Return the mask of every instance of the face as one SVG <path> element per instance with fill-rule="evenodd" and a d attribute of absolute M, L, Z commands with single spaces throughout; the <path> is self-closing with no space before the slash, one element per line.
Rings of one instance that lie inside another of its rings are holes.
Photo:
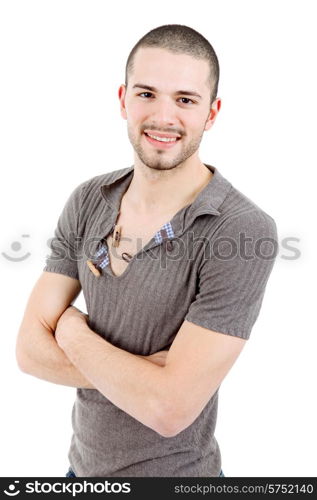
<path fill-rule="evenodd" d="M 209 74 L 209 66 L 206 60 L 198 60 L 188 55 L 172 53 L 164 49 L 152 48 L 140 48 L 135 55 L 133 69 L 129 76 L 128 87 L 121 85 L 119 89 L 119 95 L 122 117 L 127 120 L 128 136 L 136 154 L 140 161 L 150 168 L 158 170 L 168 170 L 184 164 L 198 155 L 198 150 L 204 131 L 211 127 L 220 109 L 220 99 L 216 99 L 210 107 L 210 98 L 211 90 L 208 78 Z"/>

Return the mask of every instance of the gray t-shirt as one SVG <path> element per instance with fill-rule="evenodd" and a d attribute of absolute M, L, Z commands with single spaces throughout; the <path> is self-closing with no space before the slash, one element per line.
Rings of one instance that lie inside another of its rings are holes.
<path fill-rule="evenodd" d="M 112 272 L 107 253 L 105 238 L 112 230 L 118 214 L 121 198 L 132 180 L 134 166 L 91 178 L 78 186 L 71 194 L 60 216 L 44 270 L 63 274 L 80 280 L 89 316 L 89 327 L 114 345 L 134 354 L 147 355 L 169 348 L 184 320 L 218 332 L 247 339 L 258 316 L 266 287 L 278 250 L 276 223 L 272 218 L 227 181 L 214 166 L 206 165 L 214 174 L 207 186 L 199 193 L 194 202 L 178 211 L 131 260 L 122 275 L 116 277 Z M 217 415 L 218 389 L 201 413 L 191 425 L 174 437 L 163 437 L 114 405 L 97 390 L 78 388 L 72 414 L 73 433 L 69 454 L 70 464 L 77 476 L 98 477 L 153 477 L 220 476 L 221 458 L 219 447 L 214 435 Z M 86 263 L 88 259 L 92 260 L 102 273 L 96 277 Z"/>

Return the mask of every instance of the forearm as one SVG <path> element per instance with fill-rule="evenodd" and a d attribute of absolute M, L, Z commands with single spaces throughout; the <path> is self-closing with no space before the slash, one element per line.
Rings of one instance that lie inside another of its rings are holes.
<path fill-rule="evenodd" d="M 18 354 L 17 348 L 17 357 L 19 366 L 22 371 L 28 374 L 47 381 L 57 384 L 74 387 L 91 389 L 95 388 L 77 368 L 70 361 L 63 350 L 58 345 L 52 333 L 47 330 L 43 327 L 41 331 L 37 336 L 36 340 L 32 343 L 30 337 L 28 349 L 23 349 L 23 356 Z"/>
<path fill-rule="evenodd" d="M 165 398 L 168 388 L 168 381 L 165 367 L 154 364 L 141 356 L 135 355 L 114 346 L 89 329 L 87 324 L 82 323 L 77 332 L 76 341 L 67 340 L 67 334 L 62 346 L 69 359 L 100 392 L 115 405 L 142 423 L 163 435 L 168 435 L 164 428 L 166 411 L 164 406 Z"/>
<path fill-rule="evenodd" d="M 41 331 L 37 333 L 36 340 L 32 341 L 28 336 L 28 349 L 23 348 L 23 354 L 18 354 L 22 350 L 20 346 L 16 348 L 19 367 L 23 372 L 44 380 L 57 384 L 79 388 L 96 389 L 96 387 L 74 366 L 65 353 L 59 346 L 56 341 L 54 335 L 42 325 Z M 146 359 L 155 365 L 164 366 L 167 351 L 162 351 L 150 356 L 137 356 L 140 358 Z"/>

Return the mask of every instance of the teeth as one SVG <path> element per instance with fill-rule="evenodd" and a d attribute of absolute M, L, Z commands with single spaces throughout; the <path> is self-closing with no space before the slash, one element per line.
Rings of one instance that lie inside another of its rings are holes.
<path fill-rule="evenodd" d="M 163 142 L 174 142 L 178 139 L 176 138 L 168 138 L 160 137 L 147 133 L 148 136 L 156 140 Z"/>

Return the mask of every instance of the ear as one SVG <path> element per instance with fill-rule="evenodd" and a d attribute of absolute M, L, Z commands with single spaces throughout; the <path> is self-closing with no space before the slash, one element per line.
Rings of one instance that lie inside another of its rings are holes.
<path fill-rule="evenodd" d="M 206 131 L 210 129 L 214 123 L 219 112 L 221 108 L 221 105 L 222 103 L 220 98 L 216 98 L 213 102 L 211 106 L 209 115 L 205 125 L 205 129 Z"/>
<path fill-rule="evenodd" d="M 120 110 L 122 118 L 127 119 L 127 115 L 125 105 L 126 86 L 123 84 L 119 86 L 118 95 L 120 103 Z"/>

